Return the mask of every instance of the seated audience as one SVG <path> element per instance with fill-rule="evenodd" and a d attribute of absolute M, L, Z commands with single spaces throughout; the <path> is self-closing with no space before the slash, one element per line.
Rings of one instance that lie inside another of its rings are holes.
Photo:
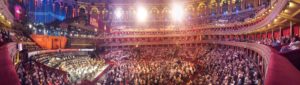
<path fill-rule="evenodd" d="M 117 51 L 112 51 L 105 56 L 104 58 L 115 60 L 117 64 L 106 75 L 104 79 L 99 80 L 99 85 L 125 85 L 127 84 L 132 85 L 136 85 L 140 84 L 145 85 L 158 85 L 163 84 L 180 85 L 184 84 L 191 85 L 201 85 L 206 84 L 210 85 L 231 84 L 236 84 L 257 85 L 261 84 L 261 77 L 258 70 L 255 65 L 249 57 L 247 57 L 247 54 L 241 50 L 228 49 L 222 48 L 216 48 L 211 50 L 207 45 L 203 47 L 166 47 L 149 47 L 135 48 L 119 49 L 118 53 Z M 124 56 L 122 55 L 127 55 L 126 58 L 128 59 L 113 59 Z"/>
<path fill-rule="evenodd" d="M 97 59 L 91 58 L 91 57 L 88 52 L 66 52 L 64 53 L 53 53 L 43 54 L 35 56 L 33 56 L 33 59 L 38 62 L 40 62 L 52 68 L 56 68 L 58 70 L 65 71 L 69 75 L 69 79 L 70 83 L 75 84 L 79 84 L 85 81 L 86 80 L 92 80 L 99 75 L 102 70 L 101 68 L 104 67 L 105 63 L 103 59 Z"/>
<path fill-rule="evenodd" d="M 69 83 L 67 79 L 67 75 L 57 70 L 55 70 L 33 61 L 29 62 L 19 64 L 18 69 L 17 67 L 17 72 L 19 76 L 20 81 L 22 85 L 68 85 Z"/>
<path fill-rule="evenodd" d="M 290 44 L 282 47 L 280 50 L 280 52 L 284 53 L 287 52 L 294 50 L 296 50 L 300 48 L 300 44 L 299 37 L 295 36 L 291 39 L 291 40 Z"/>

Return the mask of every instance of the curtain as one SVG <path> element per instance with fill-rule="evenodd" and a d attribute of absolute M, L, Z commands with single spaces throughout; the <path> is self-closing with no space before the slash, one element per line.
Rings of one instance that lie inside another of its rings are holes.
<path fill-rule="evenodd" d="M 272 39 L 272 32 L 269 32 L 268 35 L 268 39 Z"/>
<path fill-rule="evenodd" d="M 294 26 L 293 32 L 294 30 L 294 36 L 299 36 L 299 25 L 298 25 Z"/>
<path fill-rule="evenodd" d="M 265 32 L 263 35 L 263 39 L 266 39 L 267 38 L 267 34 Z"/>
<path fill-rule="evenodd" d="M 284 29 L 283 30 L 283 36 L 289 36 L 290 34 L 290 28 L 288 27 Z"/>
<path fill-rule="evenodd" d="M 261 36 L 262 35 L 258 34 L 256 35 L 258 39 L 261 39 Z"/>
<path fill-rule="evenodd" d="M 277 39 L 280 37 L 280 32 L 279 31 L 275 31 L 274 34 L 274 38 Z"/>

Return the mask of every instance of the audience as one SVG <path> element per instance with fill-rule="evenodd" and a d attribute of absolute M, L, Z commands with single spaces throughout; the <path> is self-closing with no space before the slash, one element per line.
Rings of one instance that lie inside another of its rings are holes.
<path fill-rule="evenodd" d="M 105 65 L 105 63 L 103 59 L 99 59 L 91 58 L 90 54 L 87 52 L 66 52 L 62 53 L 51 53 L 34 56 L 33 55 L 33 60 L 40 62 L 47 66 L 52 68 L 56 68 L 57 70 L 61 70 L 67 72 L 68 76 L 69 74 L 69 79 L 70 83 L 75 84 L 79 84 L 85 81 L 86 80 L 92 80 L 101 72 L 101 68 Z"/>
<path fill-rule="evenodd" d="M 293 36 L 289 45 L 287 45 L 283 46 L 280 50 L 280 52 L 284 53 L 287 52 L 294 50 L 296 50 L 300 48 L 300 44 L 299 37 L 295 36 L 294 37 Z"/>
<path fill-rule="evenodd" d="M 101 70 L 101 68 L 105 65 L 104 62 L 105 61 L 101 61 L 93 59 L 87 56 L 83 57 L 78 57 L 74 59 L 65 61 L 60 64 L 60 68 L 64 71 L 67 71 L 70 75 L 70 80 L 73 82 L 84 80 L 92 80 L 98 75 Z"/>
<path fill-rule="evenodd" d="M 67 75 L 64 74 L 64 73 L 54 69 L 48 67 L 33 61 L 29 61 L 31 62 L 26 62 L 20 63 L 17 69 L 17 72 L 19 76 L 20 81 L 22 85 L 68 85 L 69 83 L 67 79 Z"/>
<path fill-rule="evenodd" d="M 11 42 L 10 36 L 10 32 L 5 30 L 1 28 L 0 29 L 0 46 L 4 45 L 6 43 Z"/>
<path fill-rule="evenodd" d="M 261 77 L 258 70 L 255 66 L 254 62 L 249 58 L 246 53 L 241 50 L 227 49 L 223 48 L 219 48 L 211 49 L 208 45 L 200 48 L 194 47 L 156 47 L 148 48 L 150 47 L 137 48 L 119 49 L 119 52 L 112 51 L 104 57 L 109 59 L 116 60 L 117 65 L 108 72 L 106 77 L 98 82 L 101 85 L 124 85 L 128 84 L 132 85 L 145 84 L 150 85 L 154 84 L 155 85 L 161 84 L 180 85 L 184 84 L 191 85 L 214 84 L 218 85 L 223 84 L 244 84 L 248 85 L 249 84 L 258 85 L 262 84 Z M 124 55 L 128 55 L 128 59 L 112 59 L 116 56 L 120 57 Z"/>
<path fill-rule="evenodd" d="M 262 81 L 257 69 L 254 65 L 255 65 L 248 57 L 245 52 L 241 51 L 242 50 L 226 49 L 216 48 L 207 54 L 207 56 L 210 56 L 204 59 L 205 61 L 206 69 L 201 73 L 197 75 L 194 81 L 192 81 L 192 84 L 197 85 L 222 85 L 220 84 L 229 85 L 261 85 Z"/>

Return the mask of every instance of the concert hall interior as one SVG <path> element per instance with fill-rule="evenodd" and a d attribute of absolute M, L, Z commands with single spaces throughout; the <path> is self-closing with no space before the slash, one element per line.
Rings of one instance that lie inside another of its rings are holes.
<path fill-rule="evenodd" d="M 300 0 L 0 0 L 0 85 L 300 85 Z"/>

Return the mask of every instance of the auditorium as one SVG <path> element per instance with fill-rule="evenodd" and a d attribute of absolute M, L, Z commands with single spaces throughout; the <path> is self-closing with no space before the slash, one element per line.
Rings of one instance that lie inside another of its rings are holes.
<path fill-rule="evenodd" d="M 0 85 L 300 85 L 300 0 L 0 0 Z"/>

